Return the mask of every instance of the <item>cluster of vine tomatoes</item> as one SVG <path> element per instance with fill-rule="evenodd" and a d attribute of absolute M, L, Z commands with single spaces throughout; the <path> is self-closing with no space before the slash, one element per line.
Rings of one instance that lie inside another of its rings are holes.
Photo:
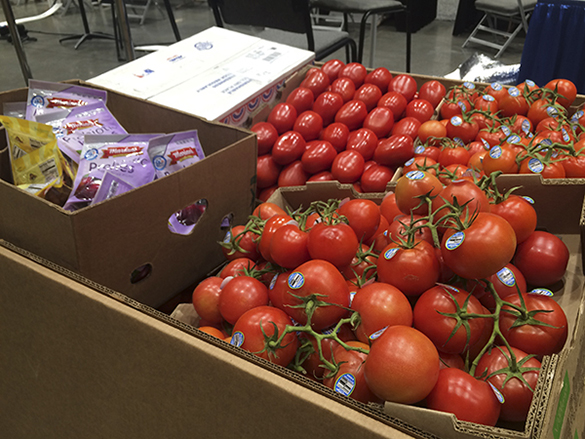
<path fill-rule="evenodd" d="M 257 184 L 260 199 L 265 201 L 277 187 L 303 185 L 308 181 L 337 180 L 343 183 L 354 183 L 364 192 L 383 192 L 398 167 L 414 155 L 414 142 L 420 125 L 431 118 L 446 92 L 446 88 L 437 80 L 431 80 L 421 85 L 420 90 L 415 79 L 406 73 L 394 76 L 384 66 L 368 72 L 362 64 L 356 62 L 345 64 L 339 60 L 330 60 L 320 68 L 310 68 L 300 85 L 289 94 L 284 102 L 278 103 L 271 111 L 266 121 L 255 124 L 250 129 L 257 134 L 258 146 Z"/>
<path fill-rule="evenodd" d="M 536 230 L 536 210 L 524 197 L 499 193 L 492 177 L 477 182 L 465 177 L 444 183 L 431 173 L 415 169 L 398 178 L 394 190 L 377 203 L 366 198 L 312 202 L 307 208 L 289 212 L 268 201 L 259 205 L 247 223 L 231 228 L 222 244 L 228 262 L 218 275 L 204 280 L 193 291 L 193 306 L 201 318 L 201 329 L 279 365 L 295 370 L 345 395 L 363 402 L 419 403 L 431 409 L 454 413 L 459 419 L 494 426 L 498 420 L 523 422 L 528 412 L 543 356 L 559 352 L 567 339 L 568 325 L 565 313 L 546 289 L 562 281 L 570 254 L 562 240 L 548 232 Z"/>

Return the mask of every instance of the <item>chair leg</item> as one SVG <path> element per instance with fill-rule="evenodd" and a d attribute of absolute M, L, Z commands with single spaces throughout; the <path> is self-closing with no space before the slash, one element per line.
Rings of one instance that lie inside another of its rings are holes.
<path fill-rule="evenodd" d="M 411 73 L 411 47 L 412 43 L 411 26 L 411 17 L 410 8 L 407 4 L 406 15 L 406 21 L 405 25 L 406 29 L 406 73 Z"/>
<path fill-rule="evenodd" d="M 346 61 L 347 63 L 352 62 L 355 58 L 355 54 L 351 55 L 350 53 L 350 49 L 349 44 L 345 46 L 346 57 Z M 343 13 L 343 30 L 348 33 L 348 18 L 349 18 L 347 13 Z"/>
<path fill-rule="evenodd" d="M 365 30 L 367 23 L 367 21 L 371 14 L 371 11 L 367 11 L 363 14 L 360 25 L 358 48 L 358 61 L 359 63 L 363 63 L 364 42 L 365 38 Z"/>

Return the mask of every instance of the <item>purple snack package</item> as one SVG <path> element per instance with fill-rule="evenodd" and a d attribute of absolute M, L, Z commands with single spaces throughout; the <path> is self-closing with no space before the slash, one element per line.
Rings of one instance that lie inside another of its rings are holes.
<path fill-rule="evenodd" d="M 134 134 L 132 135 L 105 135 L 101 136 L 91 135 L 85 136 L 81 157 L 72 192 L 64 207 L 65 210 L 75 211 L 91 204 L 99 189 L 105 173 L 109 172 L 121 178 L 130 185 L 137 187 L 144 185 L 154 180 L 154 168 L 147 154 L 148 143 L 152 138 L 161 136 L 158 134 Z"/>
<path fill-rule="evenodd" d="M 129 191 L 135 188 L 119 176 L 111 172 L 106 171 L 103 176 L 100 186 L 91 204 L 92 205 Z"/>
<path fill-rule="evenodd" d="M 36 116 L 59 109 L 69 109 L 90 104 L 99 101 L 105 102 L 107 98 L 107 91 L 69 84 L 35 80 L 31 79 L 29 84 L 26 113 L 26 119 L 34 121 Z"/>
<path fill-rule="evenodd" d="M 37 122 L 48 124 L 53 126 L 53 130 L 57 138 L 59 149 L 76 163 L 79 163 L 81 151 L 83 147 L 84 139 L 85 135 L 102 135 L 127 134 L 126 130 L 122 127 L 106 106 L 105 102 L 99 101 L 98 102 L 69 110 L 63 109 L 35 116 Z"/>
<path fill-rule="evenodd" d="M 161 178 L 190 165 L 204 158 L 205 155 L 198 138 L 197 130 L 187 131 L 165 135 L 151 140 L 149 144 L 148 152 L 155 168 L 156 178 Z"/>

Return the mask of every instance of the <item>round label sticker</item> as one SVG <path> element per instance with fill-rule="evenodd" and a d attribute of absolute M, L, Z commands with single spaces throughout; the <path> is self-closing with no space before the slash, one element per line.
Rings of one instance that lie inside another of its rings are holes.
<path fill-rule="evenodd" d="M 535 158 L 531 158 L 528 164 L 528 168 L 531 172 L 536 173 L 541 173 L 544 168 L 543 164 L 539 159 Z"/>
<path fill-rule="evenodd" d="M 571 117 L 571 121 L 574 122 L 578 121 L 581 117 L 585 115 L 585 111 L 581 110 L 579 110 Z"/>
<path fill-rule="evenodd" d="M 483 138 L 480 138 L 481 142 L 482 142 L 485 149 L 488 150 L 492 147 L 491 146 L 488 141 Z"/>
<path fill-rule="evenodd" d="M 532 87 L 536 86 L 535 82 L 529 79 L 526 79 L 525 81 L 526 85 L 530 86 L 528 87 Z"/>
<path fill-rule="evenodd" d="M 97 158 L 98 156 L 98 151 L 96 148 L 92 148 L 85 152 L 84 158 L 87 160 L 93 160 Z"/>
<path fill-rule="evenodd" d="M 510 143 L 511 144 L 517 144 L 521 142 L 521 137 L 516 134 L 512 134 L 507 137 L 506 142 Z"/>
<path fill-rule="evenodd" d="M 460 116 L 456 115 L 457 116 L 452 116 L 451 120 L 450 118 L 450 123 L 454 126 L 459 126 L 463 123 L 463 119 Z"/>
<path fill-rule="evenodd" d="M 464 232 L 460 231 L 459 231 L 450 236 L 445 243 L 445 248 L 448 250 L 453 250 L 459 247 L 463 242 L 465 238 L 465 236 Z"/>
<path fill-rule="evenodd" d="M 558 114 L 558 110 L 554 107 L 552 106 L 548 106 L 546 109 L 547 114 L 552 117 Z"/>
<path fill-rule="evenodd" d="M 526 119 L 522 121 L 521 128 L 524 133 L 530 133 L 531 131 L 531 124 L 529 120 L 527 119 Z"/>
<path fill-rule="evenodd" d="M 423 178 L 424 178 L 424 172 L 423 172 L 419 170 L 415 170 L 413 171 L 409 171 L 406 175 L 407 178 L 411 180 L 419 180 Z"/>
<path fill-rule="evenodd" d="M 512 87 L 508 89 L 508 94 L 513 97 L 517 97 L 521 95 L 521 93 L 519 89 L 515 87 Z"/>
<path fill-rule="evenodd" d="M 512 133 L 511 129 L 507 126 L 506 125 L 502 125 L 500 128 L 502 132 L 503 132 L 505 136 L 510 136 Z"/>
<path fill-rule="evenodd" d="M 492 95 L 486 94 L 482 96 L 482 99 L 489 102 L 494 102 L 495 100 L 495 99 Z"/>
<path fill-rule="evenodd" d="M 358 291 L 351 291 L 350 293 L 349 302 L 349 306 L 351 307 L 353 301 L 357 292 Z"/>
<path fill-rule="evenodd" d="M 509 287 L 513 287 L 516 283 L 515 277 L 513 272 L 509 269 L 509 268 L 505 267 L 499 271 L 497 272 L 497 276 L 500 281 L 505 285 Z"/>
<path fill-rule="evenodd" d="M 494 159 L 497 159 L 501 157 L 502 153 L 501 147 L 497 145 L 493 147 L 492 147 L 489 152 L 489 156 Z"/>
<path fill-rule="evenodd" d="M 354 376 L 350 373 L 346 373 L 338 377 L 334 385 L 335 392 L 339 393 L 346 396 L 350 396 L 354 389 L 356 384 L 356 380 Z"/>
<path fill-rule="evenodd" d="M 397 252 L 398 252 L 399 248 L 394 248 L 387 250 L 384 254 L 384 259 L 389 260 L 394 257 Z"/>
<path fill-rule="evenodd" d="M 162 155 L 158 155 L 153 158 L 153 164 L 155 168 L 155 169 L 160 171 L 165 169 L 167 162 L 167 160 Z"/>
<path fill-rule="evenodd" d="M 491 83 L 491 88 L 495 90 L 496 91 L 502 90 L 503 86 L 500 82 L 495 82 Z"/>
<path fill-rule="evenodd" d="M 470 90 L 474 90 L 476 85 L 471 82 L 465 81 L 463 84 L 464 87 Z"/>
<path fill-rule="evenodd" d="M 463 111 L 467 111 L 467 107 L 465 103 L 462 101 L 458 101 L 457 104 Z"/>
<path fill-rule="evenodd" d="M 227 231 L 225 236 L 223 240 L 224 243 L 228 243 L 230 242 L 232 238 L 232 235 L 231 231 Z"/>
<path fill-rule="evenodd" d="M 404 163 L 405 166 L 409 166 L 413 164 L 414 162 L 414 158 L 412 158 L 410 159 Z"/>
<path fill-rule="evenodd" d="M 289 275 L 288 280 L 288 286 L 292 289 L 296 289 L 294 290 L 301 288 L 304 284 L 305 280 L 303 274 L 299 272 L 294 272 Z"/>
<path fill-rule="evenodd" d="M 274 289 L 274 287 L 278 278 L 279 275 L 277 273 L 272 279 L 270 283 L 269 288 L 270 290 Z"/>
<path fill-rule="evenodd" d="M 531 204 L 534 204 L 535 203 L 534 199 L 528 196 L 522 196 L 522 198 L 523 198 Z"/>
<path fill-rule="evenodd" d="M 529 294 L 532 294 L 546 296 L 551 297 L 553 296 L 553 292 L 551 290 L 544 288 L 536 288 L 527 293 Z"/>
<path fill-rule="evenodd" d="M 544 138 L 546 139 L 542 139 L 538 144 L 544 146 L 550 146 L 552 145 L 552 141 L 548 138 Z"/>
<path fill-rule="evenodd" d="M 370 340 L 375 340 L 379 338 L 386 330 L 389 327 L 387 326 L 371 334 L 369 337 Z"/>
<path fill-rule="evenodd" d="M 564 127 L 561 128 L 563 141 L 568 142 L 572 139 L 571 138 L 568 133 Z"/>
<path fill-rule="evenodd" d="M 503 404 L 505 401 L 503 394 L 490 382 L 488 380 L 488 383 L 491 387 L 495 395 L 499 402 Z"/>
<path fill-rule="evenodd" d="M 197 42 L 194 46 L 196 49 L 200 51 L 209 50 L 213 48 L 213 44 L 211 42 L 207 41 L 202 41 L 204 42 Z"/>
<path fill-rule="evenodd" d="M 466 145 L 464 141 L 460 138 L 458 137 L 454 137 L 453 140 L 455 143 L 463 147 L 467 146 Z"/>
<path fill-rule="evenodd" d="M 420 154 L 424 152 L 426 148 L 422 145 L 418 145 L 415 149 L 415 153 Z"/>
<path fill-rule="evenodd" d="M 40 108 L 45 106 L 45 100 L 43 96 L 41 96 L 35 95 L 31 100 L 31 104 L 33 107 Z"/>
<path fill-rule="evenodd" d="M 442 288 L 451 290 L 455 292 L 459 292 L 459 289 L 451 285 L 441 283 L 437 282 L 436 284 L 437 286 L 441 286 Z"/>
<path fill-rule="evenodd" d="M 230 340 L 230 344 L 237 347 L 241 347 L 243 345 L 244 341 L 245 338 L 243 333 L 239 331 L 238 331 L 234 333 L 233 334 Z"/>

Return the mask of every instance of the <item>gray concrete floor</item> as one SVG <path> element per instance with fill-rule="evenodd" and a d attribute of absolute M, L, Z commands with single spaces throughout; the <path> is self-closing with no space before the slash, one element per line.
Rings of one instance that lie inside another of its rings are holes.
<path fill-rule="evenodd" d="M 61 11 L 48 18 L 24 24 L 30 39 L 25 39 L 23 45 L 32 74 L 35 79 L 54 81 L 73 79 L 88 79 L 121 65 L 123 61 L 118 60 L 114 40 L 88 39 L 75 51 L 76 39 L 60 42 L 60 38 L 84 33 L 78 6 L 73 2 L 65 11 Z M 467 35 L 452 36 L 453 20 L 435 20 L 412 35 L 412 54 L 411 73 L 443 76 L 453 71 L 476 51 L 493 57 L 494 51 L 477 46 L 463 49 L 462 45 Z M 386 19 L 378 28 L 374 67 L 384 66 L 394 71 L 405 71 L 405 33 L 397 32 L 392 19 Z M 142 26 L 135 18 L 130 20 L 132 37 L 135 45 L 166 44 L 175 40 L 161 0 L 160 6 L 153 5 L 150 9 Z M 213 16 L 205 0 L 172 0 L 175 17 L 182 37 L 191 36 L 215 24 Z M 4 37 L 0 42 L 0 92 L 26 86 L 13 45 Z M 86 0 L 86 10 L 91 32 L 113 33 L 111 10 L 109 6 L 93 6 Z M 47 1 L 20 0 L 20 5 L 13 4 L 15 18 L 32 16 L 43 12 L 48 9 Z M 524 37 L 520 36 L 499 60 L 505 64 L 520 64 Z M 365 48 L 364 62 L 369 59 L 369 30 Z M 356 41 L 358 36 L 358 27 L 356 23 L 349 28 Z M 331 57 L 345 60 L 344 52 L 338 52 Z M 4 12 L 0 10 L 0 22 L 4 20 Z"/>

